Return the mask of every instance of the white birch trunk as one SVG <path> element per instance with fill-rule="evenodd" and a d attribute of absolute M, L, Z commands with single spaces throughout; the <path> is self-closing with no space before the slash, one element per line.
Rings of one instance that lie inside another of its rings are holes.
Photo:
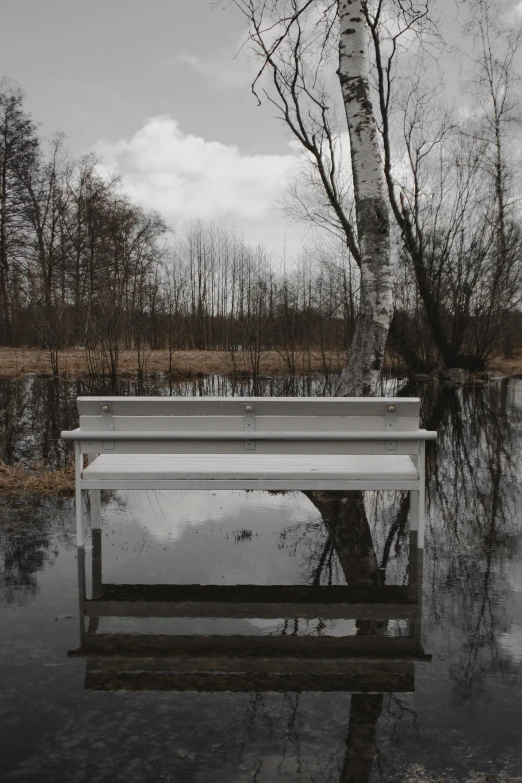
<path fill-rule="evenodd" d="M 378 390 L 387 336 L 393 312 L 393 273 L 390 255 L 390 229 L 383 166 L 379 150 L 378 133 L 370 96 L 366 31 L 366 25 L 362 10 L 362 0 L 339 0 L 338 9 L 340 24 L 339 65 L 338 75 L 340 80 L 349 131 L 359 247 L 361 255 L 361 291 L 360 312 L 350 350 L 347 364 L 343 369 L 337 394 L 349 396 L 375 396 Z"/>

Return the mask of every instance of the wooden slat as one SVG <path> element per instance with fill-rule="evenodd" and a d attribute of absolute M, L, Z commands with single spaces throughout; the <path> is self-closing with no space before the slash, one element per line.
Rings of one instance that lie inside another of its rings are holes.
<path fill-rule="evenodd" d="M 83 479 L 79 481 L 79 488 L 87 490 L 96 489 L 105 490 L 205 490 L 217 491 L 226 490 L 269 491 L 301 491 L 306 490 L 331 491 L 360 490 L 364 491 L 379 490 L 419 490 L 420 482 L 409 480 L 390 480 L 376 479 L 371 481 L 359 480 L 314 480 L 303 478 L 299 480 L 271 480 L 251 479 L 247 480 L 203 479 L 173 480 L 167 479 L 127 480 L 129 479 L 93 480 Z"/>
<path fill-rule="evenodd" d="M 325 671 L 325 661 L 319 659 L 310 661 L 316 668 L 313 672 L 263 670 L 245 671 L 241 668 L 228 672 L 222 671 L 194 671 L 192 661 L 190 671 L 165 671 L 161 672 L 147 671 L 145 661 L 141 662 L 139 671 L 108 671 L 101 668 L 91 668 L 88 660 L 84 689 L 98 691 L 115 691 L 120 690 L 137 691 L 204 692 L 275 692 L 282 693 L 293 692 L 402 693 L 415 691 L 414 664 L 409 662 L 396 662 L 384 669 L 385 662 L 380 662 L 372 668 L 356 666 L 358 662 L 351 662 L 348 666 L 346 661 L 339 662 L 335 671 Z M 238 668 L 243 662 L 233 662 Z M 95 664 L 100 667 L 98 660 Z"/>
<path fill-rule="evenodd" d="M 268 619 L 290 618 L 397 619 L 414 618 L 419 610 L 415 602 L 417 596 L 410 588 L 397 586 L 370 588 L 355 588 L 347 586 L 327 586 L 249 585 L 233 586 L 211 585 L 118 585 L 108 584 L 103 586 L 96 600 L 85 601 L 85 612 L 86 616 L 179 617 L 263 618 Z"/>
<path fill-rule="evenodd" d="M 113 416 L 113 427 L 115 432 L 168 432 L 172 431 L 213 432 L 244 432 L 244 416 L 168 416 Z M 255 416 L 255 432 L 277 432 L 281 431 L 294 432 L 344 432 L 385 431 L 385 416 L 295 416 Z M 88 431 L 102 431 L 102 416 L 82 416 L 80 418 L 80 429 Z M 418 417 L 399 416 L 397 418 L 397 431 L 418 431 Z"/>
<path fill-rule="evenodd" d="M 398 416 L 419 416 L 420 398 L 290 398 L 186 397 L 79 397 L 77 401 L 79 415 L 99 415 L 101 403 L 110 402 L 113 415 L 139 416 L 144 415 L 243 415 L 245 403 L 254 403 L 256 415 L 322 415 L 366 416 L 385 415 L 387 404 L 395 404 Z"/>
<path fill-rule="evenodd" d="M 348 658 L 371 658 L 405 660 L 426 659 L 419 651 L 415 639 L 410 637 L 386 637 L 352 636 L 339 637 L 323 636 L 229 636 L 220 635 L 207 636 L 115 634 L 86 635 L 85 647 L 69 653 L 73 656 L 91 656 L 114 655 L 144 657 L 225 657 L 259 658 L 289 656 L 293 657 Z"/>
<path fill-rule="evenodd" d="M 271 455 L 249 453 L 246 457 L 241 454 L 235 455 L 216 454 L 142 455 L 102 454 L 83 470 L 82 478 L 86 480 L 111 480 L 115 479 L 138 480 L 251 480 L 321 480 L 404 480 L 415 481 L 419 478 L 417 470 L 408 455 L 378 456 L 359 455 L 355 456 L 315 455 L 282 455 L 275 461 Z"/>
<path fill-rule="evenodd" d="M 213 440 L 209 438 L 200 441 L 188 440 L 113 440 L 114 448 L 109 451 L 113 454 L 211 454 L 253 454 L 244 450 L 244 440 Z M 306 441 L 262 441 L 256 440 L 255 454 L 296 454 L 296 442 L 299 454 L 330 454 L 334 455 L 375 454 L 390 454 L 386 447 L 387 440 L 344 440 L 334 441 L 330 440 Z M 419 440 L 398 440 L 393 455 L 415 455 L 419 453 Z M 104 440 L 87 438 L 81 441 L 82 453 L 101 453 L 105 452 Z"/>
<path fill-rule="evenodd" d="M 380 671 L 387 674 L 388 679 L 393 676 L 394 671 L 407 671 L 414 667 L 411 661 L 391 661 L 380 658 L 377 665 L 374 660 L 362 660 L 358 658 L 348 658 L 294 657 L 288 656 L 259 658 L 251 657 L 220 656 L 216 658 L 200 656 L 194 657 L 145 657 L 105 655 L 100 657 L 88 656 L 86 661 L 87 669 L 91 671 L 120 672 L 144 671 L 161 673 L 171 671 L 180 673 L 193 671 L 210 673 L 217 672 L 254 673 L 265 667 L 268 672 L 275 674 L 295 673 L 305 676 L 313 676 L 322 671 L 326 674 L 335 675 L 348 670 L 369 677 Z"/>
<path fill-rule="evenodd" d="M 415 603 L 417 599 L 416 592 L 409 587 L 400 585 L 368 586 L 332 585 L 327 586 L 274 584 L 266 585 L 243 584 L 239 585 L 188 584 L 119 584 L 106 583 L 101 586 L 100 598 L 104 600 L 153 602 L 160 601 L 175 601 L 221 603 L 226 602 L 238 605 L 251 602 L 268 604 L 273 603 L 283 604 L 287 602 L 296 603 L 325 604 L 333 602 L 339 604 L 344 603 L 359 604 L 375 602 L 390 605 L 397 604 L 401 605 Z"/>
<path fill-rule="evenodd" d="M 280 604 L 243 604 L 192 602 L 188 603 L 178 602 L 174 603 L 160 602 L 154 604 L 140 601 L 132 602 L 88 600 L 85 605 L 85 615 L 93 617 L 162 617 L 166 618 L 187 617 L 282 619 L 292 618 L 309 619 L 373 619 L 377 620 L 396 619 L 412 619 L 419 613 L 415 605 L 364 604 L 308 604 L 292 603 Z"/>
<path fill-rule="evenodd" d="M 359 440 L 388 441 L 391 433 L 384 431 L 330 432 L 319 431 L 305 432 L 280 430 L 268 432 L 249 431 L 248 440 L 262 441 L 319 442 L 354 441 Z M 178 441 L 182 440 L 193 441 L 219 440 L 224 442 L 244 440 L 244 433 L 236 431 L 215 431 L 211 432 L 173 431 L 166 432 L 130 431 L 111 432 L 110 437 L 111 441 L 128 441 L 133 440 L 137 442 L 150 440 L 161 441 Z M 393 432 L 393 441 L 422 440 L 436 440 L 436 432 L 421 429 L 407 432 Z M 77 429 L 70 431 L 62 431 L 61 436 L 67 440 L 100 439 L 107 438 L 107 431 L 93 431 Z"/>

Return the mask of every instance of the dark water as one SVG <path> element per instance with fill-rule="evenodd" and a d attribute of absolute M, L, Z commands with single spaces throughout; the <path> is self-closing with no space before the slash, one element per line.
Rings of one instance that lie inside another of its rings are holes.
<path fill-rule="evenodd" d="M 439 430 L 439 440 L 428 452 L 428 513 L 426 547 L 422 560 L 409 538 L 407 500 L 399 493 L 367 493 L 365 514 L 336 497 L 321 505 L 301 493 L 181 492 L 115 492 L 104 498 L 101 536 L 88 536 L 84 562 L 75 549 L 73 500 L 0 500 L 0 773 L 1 781 L 322 781 L 402 781 L 416 764 L 424 767 L 432 778 L 411 772 L 409 780 L 426 780 L 446 774 L 464 782 L 471 772 L 522 775 L 522 529 L 520 524 L 522 385 L 520 381 L 461 390 L 407 389 L 390 380 L 384 391 L 422 395 L 423 425 Z M 68 456 L 56 432 L 75 425 L 75 397 L 103 390 L 40 379 L 0 384 L 0 443 L 5 461 L 44 461 L 55 468 Z M 145 389 L 122 383 L 119 394 L 329 394 L 328 380 L 266 379 L 255 387 L 215 378 L 171 388 L 151 381 Z M 87 598 L 108 596 L 127 603 L 129 617 L 109 617 L 94 613 L 82 628 L 79 619 L 84 577 Z M 167 655 L 172 634 L 191 648 L 188 669 Z M 305 611 L 299 585 L 324 597 L 321 614 Z M 90 657 L 67 654 L 98 644 L 120 654 Z M 338 609 L 348 592 L 362 607 L 354 619 Z M 247 594 L 261 607 L 256 618 L 237 608 Z M 195 609 L 173 616 L 173 601 L 182 599 Z M 216 585 L 210 611 L 208 596 L 190 585 Z M 284 585 L 278 595 L 268 597 L 262 586 Z M 293 614 L 285 615 L 284 600 L 291 601 Z M 226 606 L 216 608 L 216 594 Z M 380 605 L 365 603 L 369 595 Z"/>

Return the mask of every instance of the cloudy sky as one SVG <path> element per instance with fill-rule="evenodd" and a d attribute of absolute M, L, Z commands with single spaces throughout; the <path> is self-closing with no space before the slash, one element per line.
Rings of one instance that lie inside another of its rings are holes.
<path fill-rule="evenodd" d="M 255 67 L 240 50 L 246 36 L 245 20 L 229 0 L 217 4 L 211 0 L 17 0 L 0 0 L 0 75 L 14 78 L 26 92 L 26 107 L 47 135 L 59 130 L 65 133 L 73 156 L 95 149 L 107 168 L 122 175 L 127 193 L 145 205 L 159 209 L 176 229 L 190 218 L 223 219 L 241 228 L 250 240 L 267 244 L 278 256 L 295 254 L 305 239 L 305 228 L 293 225 L 273 206 L 298 168 L 287 134 L 269 105 L 258 107 L 249 87 Z"/>
<path fill-rule="evenodd" d="M 220 7 L 207 0 L 54 0 L 0 0 L 0 75 L 14 78 L 26 92 L 26 106 L 45 134 L 63 130 L 73 156 L 95 149 L 109 168 L 124 176 L 125 191 L 145 205 L 161 210 L 176 228 L 190 218 L 221 219 L 240 227 L 252 242 L 264 242 L 280 257 L 286 244 L 288 254 L 296 252 L 303 241 L 305 229 L 291 224 L 273 205 L 297 169 L 287 135 L 268 106 L 258 107 L 250 90 L 252 65 L 245 54 L 238 54 L 246 35 L 246 24 L 239 11 L 225 1 Z"/>

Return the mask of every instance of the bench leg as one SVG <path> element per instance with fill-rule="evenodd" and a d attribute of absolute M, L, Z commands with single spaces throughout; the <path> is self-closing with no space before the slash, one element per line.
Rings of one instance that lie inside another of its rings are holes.
<path fill-rule="evenodd" d="M 82 493 L 80 483 L 83 466 L 83 459 L 79 441 L 75 441 L 75 471 L 76 475 L 75 490 L 75 501 L 76 527 L 77 547 L 84 547 L 84 527 L 82 501 Z"/>
<path fill-rule="evenodd" d="M 90 511 L 92 530 L 101 530 L 101 507 L 100 490 L 89 490 L 90 500 Z"/>
<path fill-rule="evenodd" d="M 101 548 L 102 544 L 101 539 L 101 530 L 96 528 L 92 530 L 92 596 L 94 600 L 100 598 L 102 591 L 102 564 L 101 559 L 102 555 Z"/>
<path fill-rule="evenodd" d="M 419 493 L 419 524 L 418 545 L 419 549 L 424 550 L 425 524 L 425 489 L 423 485 Z"/>
<path fill-rule="evenodd" d="M 97 529 L 101 529 L 101 507 L 100 490 L 89 490 L 90 504 L 90 511 L 91 525 L 93 530 Z M 96 458 L 97 458 L 98 454 L 89 454 L 88 459 L 89 465 L 93 463 Z"/>
<path fill-rule="evenodd" d="M 82 497 L 82 493 L 81 489 L 77 485 L 76 492 L 76 527 L 77 547 L 84 547 L 84 531 L 83 518 Z"/>
<path fill-rule="evenodd" d="M 410 493 L 410 531 L 417 533 L 417 545 L 419 549 L 424 549 L 424 530 L 425 526 L 424 511 L 424 487 L 420 490 L 412 491 Z"/>
<path fill-rule="evenodd" d="M 85 551 L 83 547 L 79 547 L 77 553 L 78 575 L 79 597 L 79 608 L 80 630 L 80 643 L 82 648 L 85 648 L 86 639 L 85 616 L 86 582 L 85 584 Z"/>

